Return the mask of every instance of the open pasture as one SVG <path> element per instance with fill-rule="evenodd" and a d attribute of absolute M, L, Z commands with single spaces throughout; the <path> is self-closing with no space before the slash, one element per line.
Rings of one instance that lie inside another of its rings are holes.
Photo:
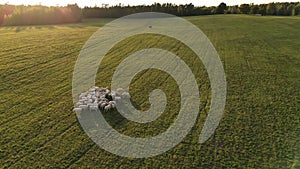
<path fill-rule="evenodd" d="M 201 94 L 200 110 L 198 120 L 188 136 L 177 146 L 163 154 L 154 157 L 142 159 L 135 159 L 120 157 L 105 151 L 92 142 L 80 127 L 73 110 L 72 95 L 72 74 L 77 57 L 83 45 L 95 31 L 110 20 L 97 19 L 87 20 L 79 24 L 39 26 L 0 27 L 0 164 L 0 168 L 10 167 L 15 168 L 75 168 L 82 167 L 115 168 L 274 168 L 300 168 L 300 162 L 300 51 L 300 17 L 262 17 L 238 15 L 218 15 L 214 16 L 185 17 L 201 29 L 212 42 L 219 54 L 225 70 L 227 83 L 227 100 L 224 115 L 219 126 L 213 136 L 203 144 L 196 143 L 210 105 L 210 83 L 206 72 L 202 64 L 187 47 L 175 40 L 164 36 L 154 35 L 136 36 L 125 39 L 112 48 L 101 64 L 97 78 L 97 86 L 109 86 L 112 74 L 117 65 L 127 56 L 140 49 L 154 47 L 165 49 L 171 51 L 182 58 L 189 66 L 195 75 Z M 128 121 L 118 114 L 105 115 L 108 122 L 118 131 L 129 136 L 140 137 L 154 136 L 164 131 L 174 122 L 179 108 L 180 94 L 174 80 L 167 74 L 157 70 L 150 70 L 139 73 L 131 83 L 130 93 L 133 99 L 141 110 L 146 110 L 150 105 L 148 98 L 150 92 L 157 88 L 164 90 L 168 99 L 166 110 L 156 121 L 146 124 L 139 124 Z"/>

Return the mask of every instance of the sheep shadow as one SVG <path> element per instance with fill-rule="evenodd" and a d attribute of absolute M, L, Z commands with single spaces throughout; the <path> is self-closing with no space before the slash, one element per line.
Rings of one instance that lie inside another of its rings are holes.
<path fill-rule="evenodd" d="M 121 129 L 125 127 L 127 123 L 131 122 L 123 116 L 115 109 L 107 112 L 103 111 L 101 111 L 101 112 L 103 116 L 106 120 L 113 128 L 117 129 Z M 138 110 L 142 110 L 141 109 L 140 105 L 139 105 L 134 101 L 131 99 L 130 100 L 131 104 Z"/>
<path fill-rule="evenodd" d="M 77 114 L 77 118 L 81 125 L 81 128 L 87 132 L 89 133 L 93 133 L 91 131 L 99 130 L 100 129 L 99 126 L 104 123 L 108 123 L 112 128 L 122 133 L 122 130 L 124 130 L 128 124 L 132 122 L 133 121 L 130 121 L 123 116 L 115 109 L 109 110 L 111 111 L 105 111 L 101 110 L 97 109 L 99 110 L 85 110 Z M 132 104 L 138 107 L 140 107 L 133 101 L 132 100 Z"/>

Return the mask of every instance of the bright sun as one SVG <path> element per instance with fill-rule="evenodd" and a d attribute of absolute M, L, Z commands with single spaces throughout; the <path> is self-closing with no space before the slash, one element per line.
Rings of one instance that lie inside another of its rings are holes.
<path fill-rule="evenodd" d="M 49 6 L 64 6 L 68 4 L 72 4 L 77 3 L 80 7 L 89 6 L 102 6 L 102 4 L 117 5 L 117 4 L 128 5 L 142 5 L 144 4 L 149 5 L 155 3 L 153 2 L 166 3 L 170 3 L 181 4 L 192 3 L 197 6 L 216 6 L 220 4 L 221 2 L 225 2 L 228 5 L 237 5 L 245 3 L 250 4 L 250 3 L 259 4 L 274 2 L 274 0 L 237 0 L 233 1 L 229 0 L 217 0 L 213 1 L 207 0 L 188 0 L 190 1 L 182 0 L 140 0 L 136 1 L 128 0 L 92 0 L 87 1 L 79 0 L 50 0 L 46 1 L 38 0 L 0 0 L 0 4 L 6 4 L 4 3 L 20 5 L 22 4 L 27 5 L 40 5 L 38 4 Z M 296 0 L 275 0 L 275 2 L 281 2 L 292 1 L 299 2 Z"/>

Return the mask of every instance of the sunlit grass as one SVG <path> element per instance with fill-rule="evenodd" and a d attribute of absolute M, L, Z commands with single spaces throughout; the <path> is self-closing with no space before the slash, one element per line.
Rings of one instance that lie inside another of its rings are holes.
<path fill-rule="evenodd" d="M 262 17 L 235 15 L 216 16 L 185 17 L 200 28 L 209 38 L 218 51 L 224 66 L 226 74 L 228 94 L 225 112 L 219 127 L 213 137 L 204 144 L 198 144 L 197 139 L 209 108 L 210 88 L 206 72 L 201 63 L 194 59 L 193 53 L 179 42 L 169 38 L 156 35 L 137 36 L 126 39 L 113 48 L 100 65 L 97 81 L 97 85 L 108 86 L 114 69 L 123 58 L 136 51 L 145 47 L 162 47 L 173 52 L 185 60 L 197 76 L 197 82 L 201 92 L 200 115 L 195 126 L 187 137 L 179 145 L 163 154 L 158 156 L 145 159 L 130 159 L 117 156 L 109 153 L 95 145 L 82 130 L 72 110 L 72 97 L 71 93 L 73 68 L 80 50 L 89 37 L 109 20 L 87 20 L 79 24 L 44 26 L 0 27 L 0 96 L 0 163 L 1 167 L 30 167 L 35 168 L 42 167 L 67 168 L 89 167 L 110 168 L 218 168 L 299 168 L 299 129 L 300 123 L 299 119 L 300 57 L 299 51 L 300 41 L 300 17 Z M 143 72 L 136 76 L 131 86 L 130 92 L 135 102 L 139 104 L 141 109 L 149 108 L 148 95 L 153 88 L 161 88 L 166 92 L 169 102 L 165 113 L 158 119 L 151 123 L 143 125 L 127 121 L 118 115 L 107 117 L 109 122 L 120 132 L 127 135 L 144 137 L 155 135 L 162 132 L 174 121 L 178 108 L 179 94 L 175 83 L 171 77 L 159 71 L 152 70 Z"/>

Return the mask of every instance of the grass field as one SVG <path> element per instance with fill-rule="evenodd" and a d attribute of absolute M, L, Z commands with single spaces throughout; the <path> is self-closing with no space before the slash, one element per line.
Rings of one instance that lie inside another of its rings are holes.
<path fill-rule="evenodd" d="M 0 168 L 68 168 L 90 167 L 95 168 L 270 168 L 300 168 L 300 28 L 300 17 L 261 17 L 237 15 L 221 15 L 217 16 L 185 17 L 201 29 L 209 37 L 219 54 L 225 69 L 227 84 L 227 101 L 224 115 L 218 128 L 213 136 L 203 144 L 196 143 L 210 105 L 210 85 L 207 74 L 201 63 L 188 48 L 173 39 L 159 35 L 136 36 L 125 39 L 112 49 L 100 65 L 97 80 L 97 86 L 108 86 L 114 69 L 125 57 L 134 52 L 145 47 L 158 47 L 171 51 L 181 57 L 189 66 L 196 76 L 201 94 L 200 115 L 194 127 L 190 133 L 179 145 L 163 154 L 151 158 L 139 159 L 125 158 L 114 155 L 100 148 L 90 140 L 81 128 L 73 112 L 72 93 L 72 74 L 77 57 L 81 48 L 90 36 L 100 27 L 107 23 L 109 19 L 104 20 L 92 19 L 79 24 L 44 26 L 0 27 L 0 159 Z M 160 118 L 148 124 L 139 124 L 128 121 L 117 114 L 106 115 L 106 119 L 115 129 L 124 134 L 137 137 L 153 136 L 167 129 L 172 123 L 176 117 L 180 102 L 178 87 L 170 76 L 157 70 L 149 70 L 138 74 L 133 81 L 130 92 L 134 101 L 139 104 L 141 109 L 149 109 L 148 95 L 151 90 L 158 88 L 165 90 L 168 100 L 168 104 L 166 110 Z"/>

